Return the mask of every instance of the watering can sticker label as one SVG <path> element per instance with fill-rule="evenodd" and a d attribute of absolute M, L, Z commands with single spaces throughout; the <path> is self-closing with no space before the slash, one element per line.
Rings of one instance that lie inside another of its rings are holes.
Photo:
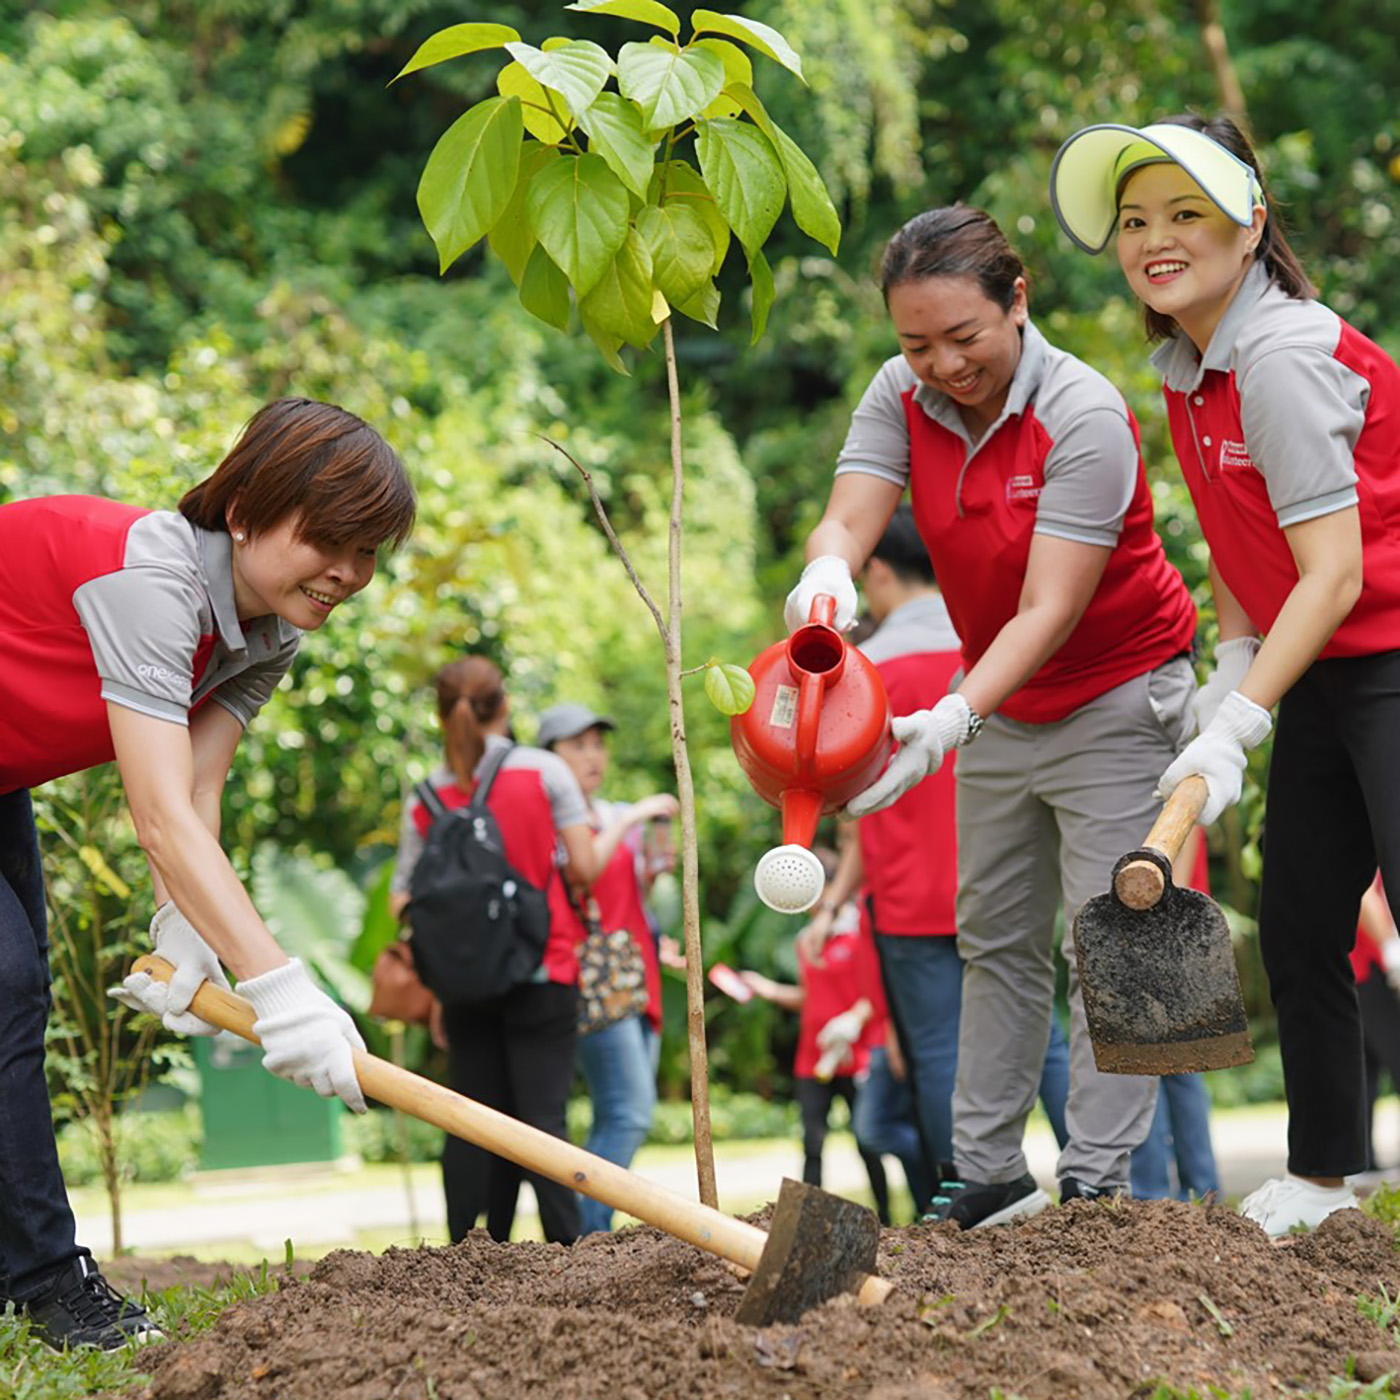
<path fill-rule="evenodd" d="M 775 728 L 785 729 L 791 728 L 795 721 L 799 692 L 796 687 L 780 684 L 776 688 L 769 718 L 769 724 Z"/>

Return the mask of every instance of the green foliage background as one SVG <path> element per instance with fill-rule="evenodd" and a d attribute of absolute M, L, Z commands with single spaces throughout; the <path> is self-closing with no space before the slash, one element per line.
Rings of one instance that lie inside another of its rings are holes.
<path fill-rule="evenodd" d="M 340 868 L 365 887 L 393 845 L 402 790 L 433 762 L 438 743 L 426 682 L 441 663 L 464 650 L 485 651 L 508 670 L 521 738 L 542 706 L 569 697 L 618 717 L 612 796 L 640 796 L 670 783 L 661 651 L 649 617 L 596 527 L 580 482 L 540 435 L 556 438 L 595 474 L 617 525 L 654 590 L 663 588 L 668 465 L 665 384 L 658 354 L 632 356 L 628 379 L 609 372 L 583 337 L 556 335 L 524 314 L 501 267 L 473 250 L 443 280 L 413 203 L 418 174 L 438 135 L 470 105 L 492 94 L 499 57 L 467 58 L 386 87 L 427 34 L 469 18 L 511 23 L 531 43 L 558 32 L 616 47 L 630 27 L 536 2 L 464 8 L 423 0 L 0 0 L 0 499 L 59 491 L 95 492 L 164 507 L 209 471 L 260 402 L 287 391 L 339 401 L 376 424 L 404 454 L 421 491 L 420 528 L 351 610 L 313 638 L 241 750 L 227 803 L 226 840 L 246 873 L 261 842 Z M 1138 326 L 1111 259 L 1086 260 L 1057 235 L 1044 186 L 1058 142 L 1086 120 L 1138 121 L 1219 101 L 1200 35 L 1201 3 L 1104 0 L 1078 6 L 1006 0 L 754 0 L 737 8 L 780 29 L 802 55 L 809 88 L 759 62 L 759 96 L 821 169 L 846 224 L 839 257 L 819 253 L 785 220 L 768 246 L 778 292 L 766 337 L 752 349 L 737 255 L 721 274 L 720 333 L 683 321 L 675 328 L 687 409 L 686 664 L 745 659 L 774 635 L 805 532 L 819 513 L 851 406 L 891 343 L 870 273 L 884 239 L 914 211 L 959 198 L 988 207 L 1018 243 L 1032 272 L 1034 313 L 1052 338 L 1086 357 L 1123 388 L 1140 419 L 1167 547 L 1199 593 L 1204 557 L 1170 453 Z M 1400 354 L 1400 166 L 1398 0 L 1222 0 L 1219 8 L 1269 178 L 1325 297 L 1365 332 Z M 777 825 L 740 778 L 721 717 L 699 702 L 691 710 L 708 942 L 718 957 L 782 970 L 790 926 L 755 909 L 746 879 Z M 763 1009 L 714 1006 L 715 1073 L 740 1087 L 770 1087 L 787 1067 L 784 1022 Z M 1218 879 L 1249 938 L 1259 801 L 1256 789 L 1213 838 Z M 665 1077 L 679 1086 L 679 1035 Z"/>

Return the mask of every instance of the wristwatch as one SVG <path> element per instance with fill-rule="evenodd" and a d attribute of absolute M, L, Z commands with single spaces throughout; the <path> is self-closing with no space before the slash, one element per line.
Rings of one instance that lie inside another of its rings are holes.
<path fill-rule="evenodd" d="M 978 713 L 969 706 L 968 713 L 968 725 L 966 734 L 962 742 L 962 746 L 969 744 L 975 739 L 984 727 L 985 721 Z"/>

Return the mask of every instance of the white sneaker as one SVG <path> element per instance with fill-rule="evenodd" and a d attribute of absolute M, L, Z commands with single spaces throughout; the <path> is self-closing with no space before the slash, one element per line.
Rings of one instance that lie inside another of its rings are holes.
<path fill-rule="evenodd" d="M 1240 1203 L 1240 1214 L 1259 1224 L 1270 1237 L 1284 1236 L 1297 1226 L 1313 1228 L 1333 1212 L 1358 1206 L 1358 1201 L 1349 1184 L 1333 1188 L 1320 1186 L 1290 1174 L 1280 1179 L 1270 1180 Z"/>

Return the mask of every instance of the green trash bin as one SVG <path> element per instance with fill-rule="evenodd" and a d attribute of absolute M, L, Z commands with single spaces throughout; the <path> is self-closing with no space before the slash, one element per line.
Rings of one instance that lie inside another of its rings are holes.
<path fill-rule="evenodd" d="M 260 1048 L 226 1032 L 216 1037 L 192 1038 L 202 1089 L 203 1146 L 201 1153 L 201 1169 L 212 1170 L 308 1162 L 335 1161 L 343 1155 L 342 1134 L 343 1105 L 339 1099 L 324 1099 L 262 1069 Z"/>

